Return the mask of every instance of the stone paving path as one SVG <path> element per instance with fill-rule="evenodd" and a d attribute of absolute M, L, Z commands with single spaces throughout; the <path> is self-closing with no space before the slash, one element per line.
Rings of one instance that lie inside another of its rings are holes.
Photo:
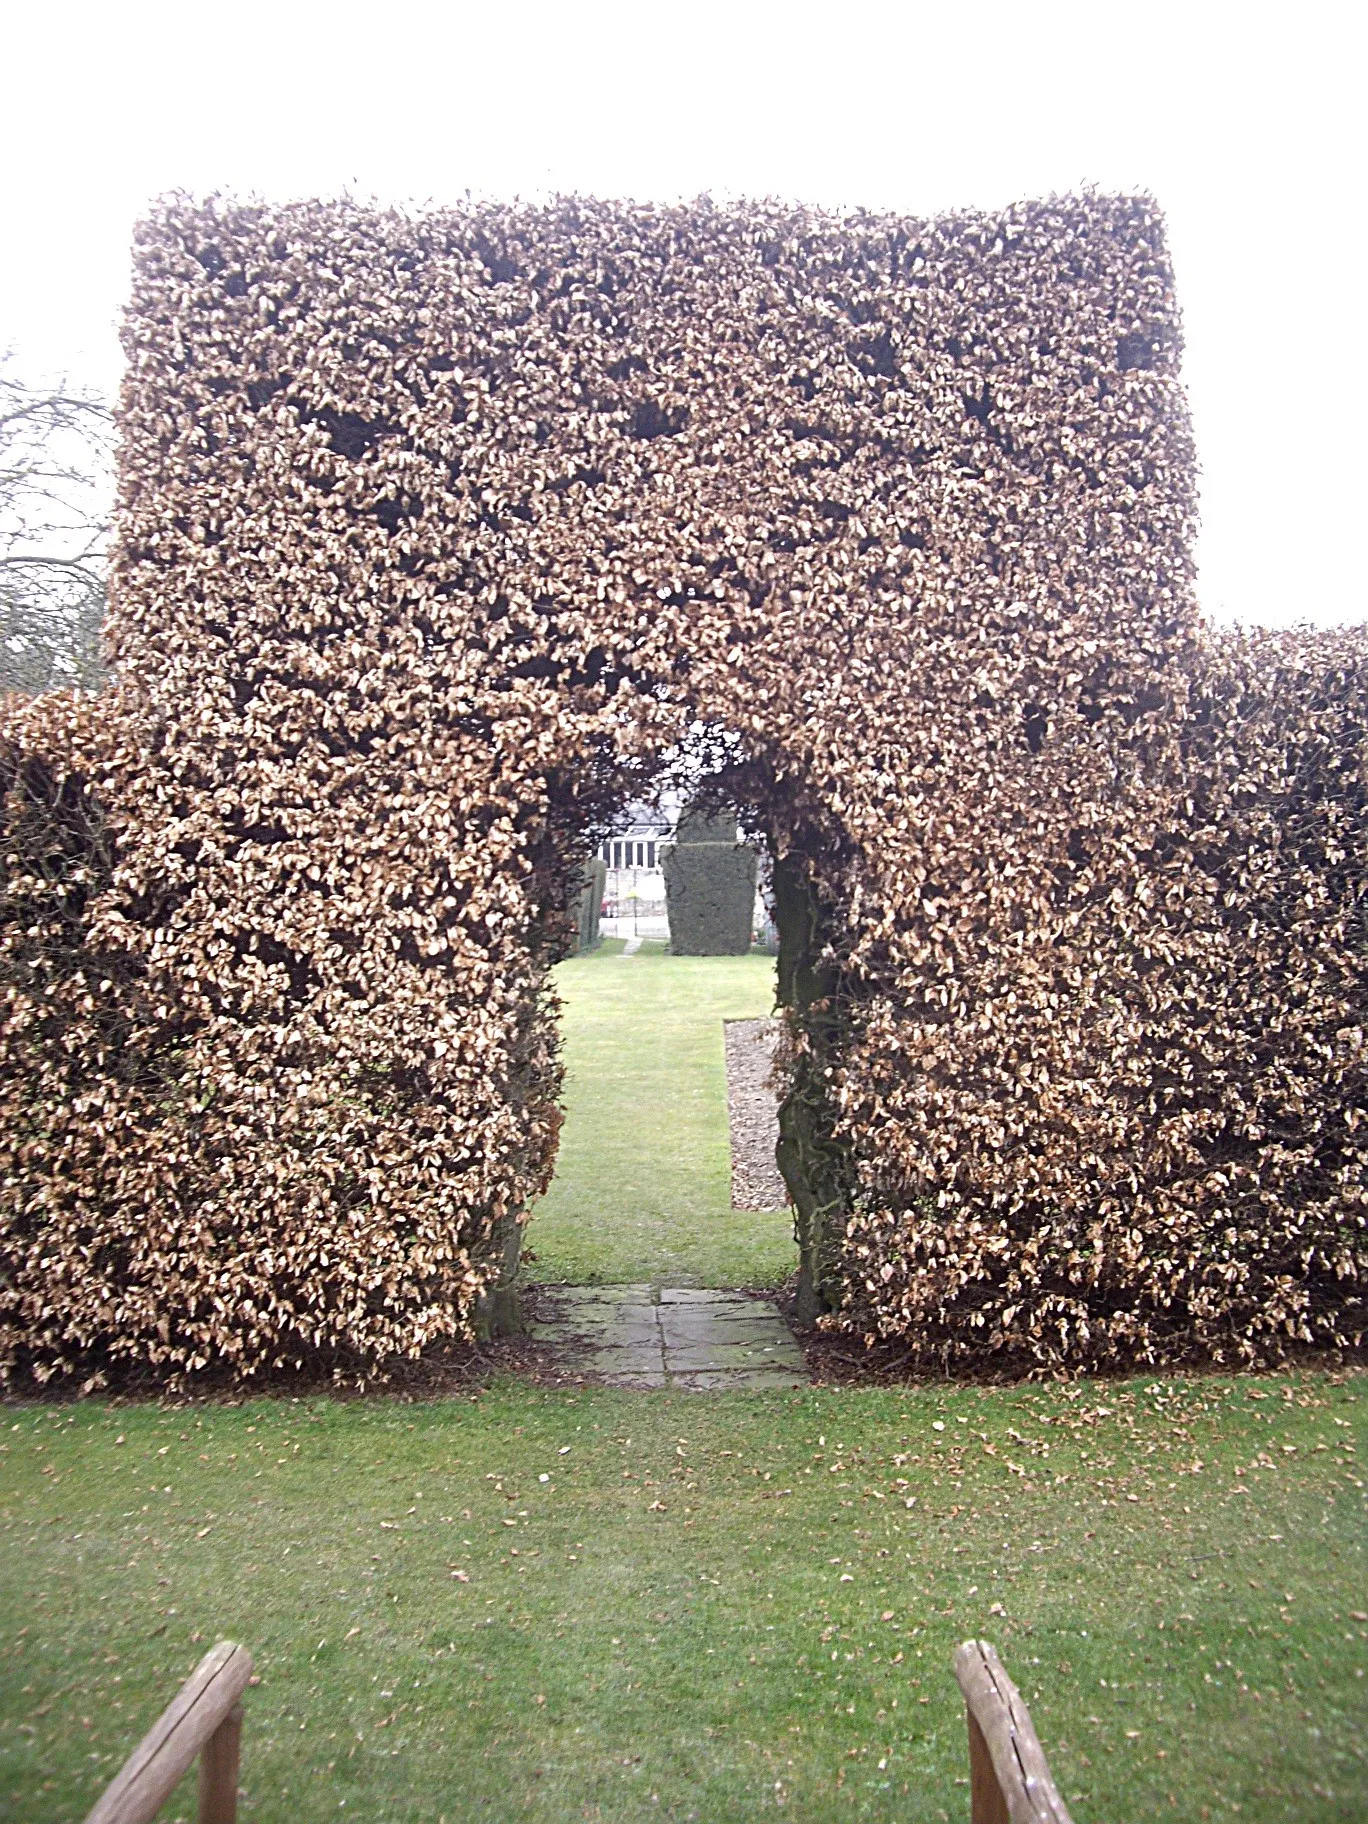
<path fill-rule="evenodd" d="M 553 1316 L 532 1325 L 533 1338 L 561 1346 L 578 1367 L 611 1385 L 699 1390 L 790 1388 L 809 1384 L 802 1353 L 775 1305 L 737 1292 L 628 1286 L 556 1288 L 549 1296 L 557 1307 Z"/>

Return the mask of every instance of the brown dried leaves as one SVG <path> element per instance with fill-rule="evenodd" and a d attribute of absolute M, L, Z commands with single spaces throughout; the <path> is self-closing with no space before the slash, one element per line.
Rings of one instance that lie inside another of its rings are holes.
<path fill-rule="evenodd" d="M 841 977 L 840 1018 L 813 1035 L 854 1183 L 839 1321 L 950 1356 L 994 1347 L 1043 1364 L 1350 1336 L 1363 1252 L 1359 1090 L 1362 642 L 1208 642 L 1191 607 L 1192 452 L 1177 374 L 1177 318 L 1158 214 L 1147 200 L 1090 197 L 928 223 L 756 207 L 643 210 L 581 200 L 404 218 L 339 204 L 167 206 L 140 231 L 122 412 L 121 521 L 111 643 L 124 683 L 91 711 L 99 757 L 72 763 L 110 823 L 118 865 L 74 923 L 22 882 L 43 846 L 16 785 L 4 817 L 33 838 L 9 878 L 8 958 L 43 950 L 43 985 L 6 975 L 3 1359 L 10 1371 L 120 1354 L 185 1370 L 225 1357 L 245 1370 L 315 1354 L 376 1360 L 465 1327 L 498 1218 L 524 1209 L 552 1169 L 559 1077 L 546 978 L 592 836 L 692 719 L 735 730 L 774 843 L 806 854 Z M 6 737 L 60 771 L 76 735 L 47 709 Z M 90 975 L 115 981 L 131 1069 L 121 1075 L 88 996 Z"/>

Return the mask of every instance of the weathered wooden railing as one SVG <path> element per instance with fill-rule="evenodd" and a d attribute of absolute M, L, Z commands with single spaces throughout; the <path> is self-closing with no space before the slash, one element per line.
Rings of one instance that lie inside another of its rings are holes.
<path fill-rule="evenodd" d="M 235 1824 L 242 1711 L 240 1699 L 252 1673 L 252 1659 L 244 1648 L 225 1640 L 207 1654 L 91 1811 L 85 1824 L 149 1824 L 198 1756 L 200 1761 L 198 1824 Z M 954 1670 L 966 1702 L 970 1769 L 971 1824 L 1073 1824 L 1053 1780 L 1026 1707 L 990 1642 L 966 1641 L 955 1653 Z"/>
<path fill-rule="evenodd" d="M 252 1673 L 252 1657 L 242 1646 L 223 1640 L 207 1654 L 139 1745 L 89 1814 L 85 1824 L 149 1824 L 199 1756 L 199 1824 L 235 1824 L 242 1711 L 240 1699 Z"/>
<path fill-rule="evenodd" d="M 1071 1824 L 1070 1816 L 1056 1788 L 1025 1704 L 990 1642 L 968 1640 L 955 1653 L 954 1670 L 966 1702 L 970 1766 L 971 1824 Z"/>

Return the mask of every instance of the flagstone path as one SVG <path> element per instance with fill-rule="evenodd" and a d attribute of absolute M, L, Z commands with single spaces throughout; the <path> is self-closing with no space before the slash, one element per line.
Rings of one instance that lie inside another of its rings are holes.
<path fill-rule="evenodd" d="M 533 1338 L 556 1345 L 575 1366 L 610 1385 L 699 1391 L 790 1388 L 809 1384 L 803 1355 L 774 1303 L 730 1291 L 621 1285 L 549 1288 L 544 1302 L 554 1306 L 548 1316 L 532 1325 Z"/>

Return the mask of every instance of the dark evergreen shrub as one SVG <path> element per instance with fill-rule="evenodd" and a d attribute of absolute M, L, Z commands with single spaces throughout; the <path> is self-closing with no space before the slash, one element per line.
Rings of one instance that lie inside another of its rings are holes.
<path fill-rule="evenodd" d="M 691 813 L 681 821 L 674 844 L 665 849 L 663 862 L 671 951 L 678 955 L 725 955 L 749 952 L 757 878 L 758 858 L 754 850 L 739 842 L 735 816 L 709 818 Z"/>
<path fill-rule="evenodd" d="M 578 951 L 584 953 L 594 949 L 600 941 L 600 917 L 606 883 L 606 865 L 600 856 L 595 855 L 584 864 L 584 886 L 578 902 Z"/>

